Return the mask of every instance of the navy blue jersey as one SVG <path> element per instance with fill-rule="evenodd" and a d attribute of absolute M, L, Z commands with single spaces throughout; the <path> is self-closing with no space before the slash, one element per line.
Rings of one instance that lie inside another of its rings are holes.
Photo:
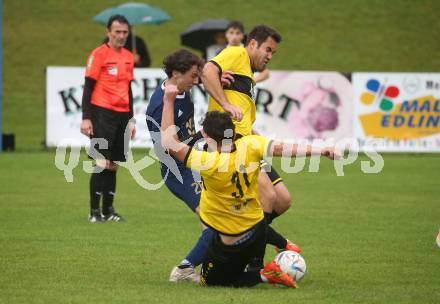
<path fill-rule="evenodd" d="M 160 132 L 163 107 L 164 83 L 163 81 L 155 90 L 151 97 L 146 113 L 147 124 L 154 146 L 155 152 L 161 163 L 161 173 L 166 185 L 172 193 L 183 201 L 194 211 L 198 207 L 200 198 L 201 186 L 201 179 L 199 173 L 184 166 L 182 162 L 174 158 L 165 152 L 161 145 L 161 139 Z M 174 116 L 175 124 L 179 129 L 177 134 L 181 141 L 186 141 L 190 138 L 198 138 L 195 136 L 194 115 L 194 106 L 189 92 L 185 92 L 176 97 L 174 108 Z"/>
<path fill-rule="evenodd" d="M 194 116 L 194 106 L 189 92 L 184 92 L 181 94 L 176 96 L 174 107 L 174 119 L 175 125 L 179 127 L 178 136 L 179 140 L 183 141 L 191 136 L 195 135 Z M 163 81 L 155 90 L 150 99 L 146 114 L 157 122 L 155 125 L 151 120 L 147 120 L 147 125 L 151 136 L 151 132 L 160 132 L 160 128 L 162 116 L 163 107 L 164 85 Z M 155 139 L 152 140 L 155 144 Z"/>
<path fill-rule="evenodd" d="M 161 167 L 167 167 L 176 175 L 174 171 L 166 161 L 170 156 L 166 154 L 161 145 L 160 131 L 163 108 L 164 82 L 162 82 L 155 90 L 151 97 L 146 111 L 147 119 L 147 124 L 154 146 L 155 151 L 161 162 Z M 194 106 L 189 92 L 185 92 L 177 96 L 174 105 L 174 118 L 175 124 L 178 128 L 177 134 L 180 141 L 184 141 L 195 136 L 194 115 Z M 178 167 L 184 167 L 183 163 L 173 158 Z"/>

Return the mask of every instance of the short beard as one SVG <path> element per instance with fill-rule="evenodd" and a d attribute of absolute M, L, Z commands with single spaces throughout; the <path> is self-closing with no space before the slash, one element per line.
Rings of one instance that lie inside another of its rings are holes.
<path fill-rule="evenodd" d="M 262 68 L 258 69 L 253 67 L 252 70 L 254 72 L 261 72 L 265 70 L 266 69 L 266 65 L 263 65 Z"/>

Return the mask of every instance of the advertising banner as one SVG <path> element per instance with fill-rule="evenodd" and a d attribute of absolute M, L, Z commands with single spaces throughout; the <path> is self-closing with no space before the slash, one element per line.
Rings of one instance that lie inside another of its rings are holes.
<path fill-rule="evenodd" d="M 401 152 L 440 152 L 440 74 L 436 73 L 352 73 L 354 96 L 354 120 L 355 134 L 362 149 L 366 151 L 374 149 L 378 151 Z"/>
<path fill-rule="evenodd" d="M 257 120 L 254 126 L 259 133 L 273 138 L 284 139 L 298 139 L 333 138 L 337 139 L 353 136 L 352 117 L 352 88 L 350 80 L 339 72 L 305 72 L 271 71 L 269 79 L 256 86 L 254 95 L 257 106 Z M 46 119 L 46 145 L 51 147 L 62 146 L 88 146 L 89 139 L 79 132 L 82 118 L 81 102 L 84 79 L 84 67 L 47 67 Z M 165 73 L 160 69 L 135 69 L 135 79 L 132 85 L 134 100 L 134 111 L 137 122 L 137 136 L 131 143 L 131 147 L 151 147 L 152 143 L 147 129 L 145 113 L 149 99 L 155 88 L 165 77 Z M 207 95 L 202 86 L 198 85 L 194 87 L 191 93 L 195 106 L 195 115 L 196 129 L 200 129 L 200 122 L 207 110 Z"/>
<path fill-rule="evenodd" d="M 255 128 L 261 133 L 272 138 L 283 139 L 327 139 L 331 138 L 337 140 L 353 136 L 352 111 L 352 102 L 353 98 L 352 87 L 349 77 L 337 72 L 307 72 L 271 71 L 269 79 L 257 85 L 256 101 L 258 110 Z"/>

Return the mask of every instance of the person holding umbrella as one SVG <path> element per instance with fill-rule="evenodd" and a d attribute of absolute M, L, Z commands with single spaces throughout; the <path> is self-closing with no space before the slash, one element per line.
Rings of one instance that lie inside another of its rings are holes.
<path fill-rule="evenodd" d="M 202 52 L 205 59 L 209 60 L 220 52 L 226 45 L 225 30 L 230 21 L 222 19 L 210 19 L 205 21 L 195 23 L 190 25 L 181 35 L 181 44 L 198 50 Z"/>
<path fill-rule="evenodd" d="M 206 61 L 208 61 L 214 57 L 219 53 L 225 48 L 227 44 L 227 40 L 226 39 L 225 34 L 222 30 L 214 34 L 214 39 L 215 43 L 212 44 L 207 47 L 205 52 L 205 56 Z"/>
<path fill-rule="evenodd" d="M 151 63 L 151 58 L 149 53 L 148 48 L 145 42 L 140 36 L 136 35 L 133 34 L 131 29 L 125 45 L 123 46 L 127 49 L 133 53 L 135 67 L 150 67 Z M 135 43 L 132 42 L 133 38 L 135 41 Z"/>
<path fill-rule="evenodd" d="M 133 54 L 124 48 L 129 32 L 129 23 L 123 15 L 114 15 L 108 20 L 107 29 L 108 42 L 101 45 L 93 50 L 87 61 L 82 101 L 83 119 L 81 125 L 81 133 L 91 138 L 90 157 L 96 160 L 96 165 L 90 179 L 90 209 L 89 221 L 93 223 L 105 221 L 121 221 L 122 217 L 113 209 L 113 202 L 116 190 L 116 172 L 118 168 L 117 162 L 125 162 L 127 155 L 129 138 L 133 139 L 136 131 L 133 115 L 133 98 L 131 88 L 131 82 L 133 78 L 134 61 Z M 101 196 L 103 200 L 102 209 L 100 207 Z"/>

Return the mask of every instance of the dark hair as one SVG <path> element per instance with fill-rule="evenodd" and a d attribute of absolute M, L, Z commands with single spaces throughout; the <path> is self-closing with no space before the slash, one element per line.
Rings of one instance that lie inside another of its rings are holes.
<path fill-rule="evenodd" d="M 216 141 L 219 146 L 224 138 L 234 139 L 235 132 L 235 126 L 229 113 L 216 111 L 207 112 L 205 118 L 202 123 L 203 130 L 205 131 L 208 136 Z M 227 130 L 231 130 L 233 132 L 227 132 Z"/>
<path fill-rule="evenodd" d="M 278 43 L 280 43 L 282 39 L 280 34 L 275 30 L 265 25 L 259 25 L 254 27 L 248 35 L 246 43 L 247 46 L 252 39 L 253 39 L 257 41 L 258 45 L 259 46 L 266 41 L 267 38 L 270 37 L 276 41 Z"/>
<path fill-rule="evenodd" d="M 244 32 L 244 28 L 243 24 L 239 21 L 231 21 L 228 25 L 225 31 L 227 31 L 232 28 L 240 30 L 243 34 Z"/>
<path fill-rule="evenodd" d="M 117 14 L 116 15 L 112 15 L 109 19 L 107 23 L 107 29 L 110 30 L 112 25 L 114 21 L 116 21 L 122 24 L 127 24 L 129 27 L 130 29 L 130 25 L 128 21 L 125 16 Z"/>
<path fill-rule="evenodd" d="M 165 57 L 163 64 L 163 68 L 169 79 L 172 77 L 172 72 L 177 71 L 181 73 L 184 73 L 190 70 L 192 66 L 196 65 L 200 69 L 202 68 L 204 63 L 203 60 L 196 55 L 189 51 L 184 49 L 180 49 Z"/>

